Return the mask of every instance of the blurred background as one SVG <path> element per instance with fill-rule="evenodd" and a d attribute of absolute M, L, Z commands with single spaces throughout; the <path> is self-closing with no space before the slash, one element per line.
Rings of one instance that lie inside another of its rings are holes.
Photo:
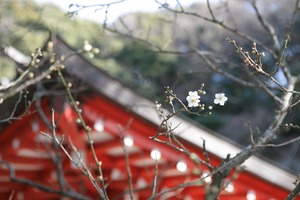
<path fill-rule="evenodd" d="M 175 15 L 165 10 L 162 6 L 151 0 L 139 1 L 126 1 L 111 5 L 107 7 L 96 6 L 81 10 L 76 4 L 89 5 L 97 4 L 97 1 L 58 1 L 0 0 L 0 75 L 1 85 L 6 84 L 17 76 L 17 66 L 9 59 L 5 55 L 3 47 L 10 45 L 27 55 L 43 45 L 51 32 L 59 33 L 67 42 L 75 48 L 82 48 L 86 39 L 94 46 L 99 48 L 101 52 L 90 60 L 97 66 L 122 82 L 137 89 L 140 93 L 153 101 L 164 102 L 164 86 L 170 86 L 180 98 L 184 100 L 189 90 L 197 90 L 203 82 L 207 94 L 200 100 L 207 105 L 213 105 L 214 93 L 223 92 L 230 98 L 223 108 L 215 107 L 212 115 L 205 117 L 193 116 L 189 117 L 224 136 L 237 145 L 243 146 L 249 144 L 249 125 L 255 130 L 257 135 L 264 130 L 273 119 L 275 103 L 268 95 L 257 88 L 251 88 L 243 87 L 210 69 L 199 56 L 190 52 L 191 48 L 209 52 L 218 68 L 223 69 L 245 80 L 251 80 L 242 66 L 243 62 L 237 54 L 235 49 L 226 40 L 227 36 L 231 37 L 246 49 L 251 49 L 252 44 L 245 40 L 238 37 L 218 26 L 191 16 L 183 15 Z M 232 0 L 228 1 L 212 1 L 212 5 L 218 18 L 223 20 L 231 26 L 262 42 L 267 46 L 273 44 L 271 39 L 262 27 L 248 1 Z M 295 4 L 294 0 L 280 1 L 265 0 L 259 2 L 259 7 L 275 30 L 283 42 L 286 26 L 290 19 Z M 271 160 L 281 167 L 294 173 L 300 173 L 299 143 L 295 142 L 289 145 L 277 148 L 268 148 L 259 155 Z M 300 23 L 299 16 L 296 21 L 287 54 L 292 73 L 299 74 L 300 39 L 299 35 Z M 210 14 L 205 1 L 189 1 L 183 0 L 182 5 L 187 11 L 200 13 L 203 17 Z M 282 133 L 276 138 L 278 143 L 286 141 L 299 135 L 299 130 L 289 129 L 282 129 Z M 290 115 L 286 122 L 296 124 L 300 121 L 299 105 Z M 263 61 L 267 69 L 273 67 L 276 62 L 267 53 Z M 179 6 L 177 1 L 168 1 L 169 6 Z M 283 85 L 285 81 L 278 72 L 277 78 Z"/>

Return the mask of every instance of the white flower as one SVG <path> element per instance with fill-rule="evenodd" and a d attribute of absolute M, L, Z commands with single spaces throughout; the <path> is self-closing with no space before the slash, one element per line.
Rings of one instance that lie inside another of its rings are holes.
<path fill-rule="evenodd" d="M 225 103 L 228 99 L 225 95 L 224 93 L 216 93 L 215 96 L 214 103 L 217 104 L 221 104 L 219 105 L 224 106 Z"/>
<path fill-rule="evenodd" d="M 186 98 L 186 99 L 188 102 L 188 107 L 197 107 L 199 105 L 200 99 L 199 101 L 200 97 L 201 96 L 199 96 L 197 91 L 189 91 L 189 93 L 187 94 L 189 94 Z"/>
<path fill-rule="evenodd" d="M 84 51 L 88 52 L 92 50 L 93 46 L 92 48 L 92 44 L 91 46 L 87 40 L 85 40 L 84 43 L 84 48 L 83 46 Z"/>

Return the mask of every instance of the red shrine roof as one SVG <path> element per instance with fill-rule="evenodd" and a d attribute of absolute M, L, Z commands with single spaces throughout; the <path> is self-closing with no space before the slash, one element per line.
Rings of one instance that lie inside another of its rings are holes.
<path fill-rule="evenodd" d="M 197 165 L 186 155 L 167 145 L 153 141 L 149 137 L 157 133 L 160 120 L 155 108 L 155 104 L 94 66 L 81 56 L 77 55 L 65 61 L 66 73 L 91 87 L 92 91 L 79 93 L 80 104 L 85 122 L 92 128 L 91 135 L 97 157 L 102 164 L 103 177 L 107 186 L 107 192 L 110 199 L 126 199 L 129 195 L 128 191 L 131 185 L 136 199 L 149 199 L 153 191 L 153 181 L 157 178 L 157 193 L 164 193 L 156 199 L 205 199 L 205 186 L 211 183 L 208 167 Z M 15 199 L 59 199 L 59 195 L 47 192 L 44 188 L 51 188 L 56 191 L 59 189 L 58 171 L 52 157 L 55 153 L 50 139 L 40 133 L 44 132 L 51 134 L 36 109 L 32 108 L 33 113 L 19 120 L 15 120 L 0 133 L 0 162 L 4 160 L 10 164 L 0 164 L 0 199 L 7 199 L 11 196 Z M 244 170 L 236 175 L 234 171 L 229 178 L 233 179 L 222 192 L 219 199 L 284 199 L 293 187 L 295 176 L 257 157 L 253 156 L 244 163 Z M 58 139 L 64 137 L 64 143 L 71 157 L 75 159 L 74 149 L 70 148 L 71 141 L 81 154 L 84 161 L 89 167 L 94 178 L 99 176 L 84 129 L 77 122 L 77 116 L 73 109 L 66 103 L 62 97 L 53 96 L 43 98 L 40 103 L 47 118 L 51 121 L 54 107 L 55 111 L 54 117 Z M 188 120 L 175 116 L 172 120 L 173 125 L 181 124 L 173 131 L 178 139 L 192 152 L 196 153 L 200 158 L 205 159 L 202 148 L 203 142 L 202 137 L 206 142 L 206 147 L 213 165 L 218 165 L 227 154 L 236 155 L 240 149 L 203 127 L 195 124 Z M 72 188 L 76 191 L 93 199 L 97 199 L 99 195 L 90 181 L 70 160 L 62 151 L 61 158 L 65 179 L 68 184 L 65 188 Z M 60 37 L 54 37 L 56 51 L 67 56 L 72 50 Z M 204 181 L 181 189 L 180 184 L 186 183 L 197 180 L 202 176 L 208 175 Z M 21 183 L 26 180 L 31 180 L 40 184 L 40 190 Z M 131 177 L 128 172 L 128 161 L 129 159 Z M 167 193 L 162 192 L 171 188 L 175 189 Z M 124 156 L 124 146 L 128 156 Z M 18 178 L 12 180 L 12 176 Z"/>

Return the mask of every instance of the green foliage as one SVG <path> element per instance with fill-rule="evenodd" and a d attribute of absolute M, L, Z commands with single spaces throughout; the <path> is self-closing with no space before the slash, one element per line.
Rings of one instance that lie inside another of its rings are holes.
<path fill-rule="evenodd" d="M 10 59 L 4 56 L 2 57 L 0 57 L 1 58 L 0 61 L 0 79 L 4 77 L 6 77 L 10 79 L 13 79 L 15 76 L 16 70 L 16 66 L 14 62 Z"/>
<path fill-rule="evenodd" d="M 25 53 L 29 53 L 37 47 L 41 47 L 49 35 L 50 31 L 56 32 L 62 35 L 68 43 L 78 48 L 83 46 L 83 40 L 88 40 L 91 42 L 97 42 L 100 34 L 96 23 L 85 20 L 79 20 L 75 17 L 72 19 L 64 12 L 57 7 L 51 4 L 47 4 L 40 6 L 31 1 L 12 1 L 2 0 L 0 9 L 2 17 L 0 18 L 2 26 L 0 24 L 0 36 L 2 34 L 1 43 L 12 45 Z"/>
<path fill-rule="evenodd" d="M 137 38 L 138 37 L 147 40 L 153 44 L 155 44 L 164 48 L 168 47 L 168 46 L 171 42 L 172 38 L 170 36 L 172 33 L 172 21 L 166 14 L 162 12 L 163 13 L 135 13 L 124 16 L 123 20 L 129 28 L 136 31 Z M 119 24 L 116 22 L 117 27 L 122 30 L 123 26 Z"/>
<path fill-rule="evenodd" d="M 178 62 L 179 58 L 177 56 L 169 54 L 164 54 L 159 52 L 155 52 L 145 44 L 137 42 L 127 42 L 124 46 L 118 53 L 115 58 L 119 63 L 122 63 L 123 67 L 122 77 L 127 73 L 128 77 L 125 81 L 135 87 L 140 88 L 141 92 L 145 95 L 152 98 L 161 94 L 164 86 L 172 84 L 176 76 L 176 72 L 178 68 Z M 173 77 L 173 81 L 169 81 L 172 79 Z"/>
<path fill-rule="evenodd" d="M 12 45 L 25 53 L 29 53 L 41 44 L 47 37 L 45 33 L 45 26 L 40 22 L 41 14 L 41 8 L 37 6 L 37 5 L 30 1 L 10 1 L 2 0 L 0 10 L 1 14 L 1 18 L 0 33 L 1 37 L 0 41 L 1 45 Z"/>
<path fill-rule="evenodd" d="M 126 45 L 119 53 L 116 58 L 119 61 L 124 63 L 134 70 L 139 71 L 144 77 L 156 79 L 160 77 L 162 74 L 167 75 L 172 71 L 175 70 L 176 56 L 168 54 L 164 54 L 157 52 L 153 52 L 147 45 L 136 42 L 133 42 Z"/>
<path fill-rule="evenodd" d="M 49 35 L 50 31 L 58 33 L 71 45 L 75 48 L 83 48 L 83 40 L 88 40 L 93 46 L 98 47 L 101 51 L 101 55 L 96 55 L 92 62 L 106 71 L 110 74 L 121 79 L 134 87 L 139 86 L 141 91 L 145 91 L 150 96 L 162 89 L 164 85 L 168 85 L 167 81 L 176 74 L 177 67 L 176 62 L 178 61 L 177 56 L 157 53 L 152 52 L 150 48 L 145 44 L 127 41 L 122 37 L 104 32 L 101 25 L 91 21 L 79 19 L 75 16 L 71 18 L 64 12 L 57 7 L 51 4 L 47 4 L 40 6 L 30 1 L 13 1 L 1 0 L 1 13 L 4 17 L 0 18 L 2 24 L 7 24 L 7 26 L 0 27 L 0 35 L 2 35 L 0 41 L 1 45 L 11 45 L 28 55 L 36 48 L 42 46 Z M 165 26 L 166 16 L 159 14 L 149 14 L 137 13 L 139 14 L 125 16 L 125 18 L 131 18 L 132 25 L 134 29 L 143 30 L 148 30 L 148 32 L 141 31 L 139 37 L 147 37 L 151 38 L 151 42 L 158 44 L 167 44 L 169 39 L 170 30 L 170 26 Z"/>

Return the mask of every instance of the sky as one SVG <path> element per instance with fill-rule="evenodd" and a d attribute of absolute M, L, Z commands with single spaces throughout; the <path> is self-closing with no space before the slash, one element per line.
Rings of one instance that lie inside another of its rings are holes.
<path fill-rule="evenodd" d="M 120 16 L 132 12 L 142 11 L 145 12 L 154 12 L 158 10 L 159 4 L 154 1 L 156 0 L 124 0 L 124 2 L 113 4 L 109 7 L 108 18 L 108 23 L 110 23 L 117 19 Z M 48 3 L 52 3 L 58 6 L 65 11 L 73 11 L 69 7 L 70 4 L 89 5 L 102 4 L 119 1 L 121 0 L 33 0 L 39 4 Z M 80 11 L 78 16 L 96 21 L 100 23 L 104 22 L 105 16 L 105 9 L 99 10 L 95 13 L 95 8 L 85 9 Z M 202 1 L 204 0 L 181 0 L 180 2 L 183 6 L 187 6 L 193 3 Z M 162 3 L 167 3 L 171 6 L 176 6 L 176 0 L 157 0 Z"/>

